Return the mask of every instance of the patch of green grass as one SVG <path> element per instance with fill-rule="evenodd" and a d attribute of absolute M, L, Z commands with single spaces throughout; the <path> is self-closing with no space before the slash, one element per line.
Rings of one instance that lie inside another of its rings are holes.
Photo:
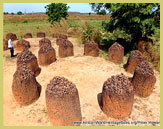
<path fill-rule="evenodd" d="M 41 111 L 43 111 L 43 113 L 47 114 L 47 110 L 45 108 Z"/>
<path fill-rule="evenodd" d="M 70 27 L 79 27 L 81 23 L 81 21 L 79 20 L 68 20 L 67 22 Z"/>
<path fill-rule="evenodd" d="M 93 27 L 97 28 L 98 29 L 102 29 L 102 20 L 69 20 L 67 21 L 70 27 L 79 27 L 85 22 L 86 22 L 92 26 Z"/>
<path fill-rule="evenodd" d="M 15 33 L 19 39 L 20 38 L 24 35 L 24 34 L 29 32 L 32 33 L 33 36 L 36 36 L 36 33 L 40 31 L 41 31 L 45 32 L 48 36 L 50 35 L 49 30 L 51 28 L 49 23 L 46 21 L 20 21 L 16 22 L 4 22 L 4 34 L 3 36 L 4 38 L 6 34 L 10 32 Z"/>
<path fill-rule="evenodd" d="M 20 38 L 23 37 L 24 34 L 30 32 L 35 37 L 37 32 L 45 32 L 47 36 L 51 36 L 51 34 L 55 32 L 56 29 L 52 27 L 50 23 L 49 22 L 45 20 L 33 21 L 23 20 L 25 21 L 16 21 L 6 22 L 5 20 L 4 25 L 4 36 L 3 36 L 4 38 L 6 34 L 10 32 L 15 33 L 19 39 Z M 86 21 L 86 22 L 92 26 L 97 28 L 101 28 L 101 26 L 102 20 L 97 20 L 99 21 L 93 20 L 67 20 L 67 22 L 70 28 L 71 27 L 79 27 L 83 24 L 82 23 Z"/>
<path fill-rule="evenodd" d="M 104 50 L 100 51 L 99 56 L 100 57 L 104 58 L 106 61 L 108 59 L 108 55 L 107 51 L 102 51 Z"/>

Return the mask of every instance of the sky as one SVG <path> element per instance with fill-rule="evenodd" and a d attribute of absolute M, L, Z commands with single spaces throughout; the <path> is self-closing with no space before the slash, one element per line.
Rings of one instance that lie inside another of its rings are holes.
<path fill-rule="evenodd" d="M 41 12 L 45 12 L 45 8 L 44 7 L 48 4 L 50 3 L 5 3 L 4 6 L 4 12 L 7 12 L 12 13 L 10 12 L 17 13 L 18 11 L 22 11 L 24 13 Z M 87 3 L 68 3 L 69 8 L 70 7 L 68 11 L 71 12 L 78 12 L 85 13 L 94 12 L 91 10 L 91 6 Z"/>

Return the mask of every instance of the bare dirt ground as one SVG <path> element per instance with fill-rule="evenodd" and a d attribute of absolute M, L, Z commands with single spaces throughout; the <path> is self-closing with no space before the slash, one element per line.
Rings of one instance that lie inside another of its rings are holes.
<path fill-rule="evenodd" d="M 45 90 L 47 85 L 51 79 L 55 76 L 63 76 L 71 81 L 76 84 L 76 86 L 79 92 L 80 101 L 81 105 L 82 117 L 83 121 L 97 121 L 95 120 L 104 121 L 118 121 L 112 118 L 107 118 L 100 108 L 98 104 L 97 95 L 101 93 L 103 84 L 107 79 L 113 75 L 116 75 L 122 73 L 129 77 L 132 77 L 132 75 L 128 73 L 120 66 L 106 60 L 100 57 L 93 57 L 83 56 L 83 52 L 84 50 L 83 45 L 77 45 L 77 39 L 73 38 L 68 38 L 74 45 L 74 51 L 75 55 L 73 57 L 61 58 L 58 57 L 58 47 L 55 43 L 55 39 L 50 38 L 52 42 L 53 47 L 55 48 L 57 55 L 57 61 L 48 66 L 44 67 L 40 66 L 42 69 L 41 74 L 37 77 L 37 81 L 41 84 L 42 88 L 41 96 L 37 101 L 32 104 L 28 106 L 21 106 L 17 104 L 13 97 L 11 88 L 12 84 L 13 75 L 16 70 L 16 58 L 12 59 L 10 58 L 10 54 L 8 50 L 4 52 L 3 65 L 4 72 L 3 75 L 3 93 L 4 99 L 3 118 L 3 122 L 5 126 L 52 126 L 47 117 L 47 114 L 45 102 Z M 128 118 L 123 119 L 123 121 L 160 121 L 160 74 L 155 71 L 155 73 L 157 80 L 154 90 L 150 97 L 144 98 L 140 98 L 135 95 L 134 100 L 133 110 L 131 114 Z M 29 39 L 31 46 L 30 50 L 38 57 L 38 52 L 39 48 L 38 46 L 40 38 L 32 38 L 34 39 Z M 19 51 L 15 51 L 16 54 Z"/>

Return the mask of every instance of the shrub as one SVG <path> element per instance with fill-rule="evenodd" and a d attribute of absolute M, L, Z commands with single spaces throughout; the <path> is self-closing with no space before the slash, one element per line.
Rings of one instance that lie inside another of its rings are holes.
<path fill-rule="evenodd" d="M 28 21 L 26 20 L 24 20 L 23 23 L 28 23 Z"/>
<path fill-rule="evenodd" d="M 20 10 L 19 12 L 18 10 L 17 15 L 22 15 L 23 14 Z"/>
<path fill-rule="evenodd" d="M 51 26 L 52 30 L 50 30 L 54 32 L 55 30 L 56 33 L 67 34 L 69 27 L 69 26 L 66 20 L 62 18 L 60 22 L 55 22 L 53 26 Z"/>
<path fill-rule="evenodd" d="M 101 43 L 103 38 L 102 37 L 102 31 L 99 29 L 97 29 L 92 26 L 86 22 L 84 22 L 84 23 L 81 27 L 81 31 L 82 29 L 80 36 L 81 43 L 84 43 L 88 41 L 95 41 L 99 46 Z"/>

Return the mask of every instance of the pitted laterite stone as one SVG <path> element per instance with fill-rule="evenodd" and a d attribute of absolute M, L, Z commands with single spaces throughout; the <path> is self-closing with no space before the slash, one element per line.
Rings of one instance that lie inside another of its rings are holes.
<path fill-rule="evenodd" d="M 63 58 L 64 57 L 73 56 L 74 54 L 74 49 L 73 45 L 69 40 L 65 40 L 65 41 L 60 43 L 59 46 L 59 51 L 58 49 L 59 57 Z"/>
<path fill-rule="evenodd" d="M 16 43 L 16 47 L 15 45 L 16 49 L 16 50 L 21 51 L 23 51 L 25 49 L 29 49 L 30 48 L 30 44 L 29 41 L 27 41 L 23 39 L 20 40 L 19 39 Z"/>
<path fill-rule="evenodd" d="M 53 38 L 66 39 L 68 39 L 68 36 L 64 34 L 54 33 L 52 35 Z"/>
<path fill-rule="evenodd" d="M 3 48 L 4 52 L 6 50 L 8 50 L 8 40 L 7 39 L 3 39 Z"/>
<path fill-rule="evenodd" d="M 9 40 L 11 38 L 12 41 L 17 40 L 17 38 L 16 34 L 10 33 L 9 33 L 6 35 L 6 39 Z"/>
<path fill-rule="evenodd" d="M 144 37 L 140 39 L 139 40 L 137 45 L 137 49 L 141 52 L 143 52 L 141 53 L 147 52 L 147 53 L 151 51 L 153 44 L 153 40 L 151 39 L 149 39 L 145 37 Z"/>
<path fill-rule="evenodd" d="M 48 38 L 44 38 L 40 40 L 39 43 L 39 47 L 42 47 L 42 45 L 47 44 L 51 46 L 51 42 Z"/>
<path fill-rule="evenodd" d="M 102 105 L 101 107 L 103 111 L 108 117 L 111 116 L 111 117 L 119 119 L 127 117 L 131 114 L 133 105 L 134 97 L 134 92 L 133 87 L 131 83 L 128 79 L 127 77 L 122 74 L 120 75 L 112 76 L 112 77 L 107 79 L 107 81 L 105 81 L 103 85 L 102 96 Z"/>
<path fill-rule="evenodd" d="M 38 99 L 40 95 L 41 91 L 41 86 L 37 81 L 34 74 L 26 65 L 22 64 L 18 66 L 16 71 L 13 76 L 12 88 L 12 92 L 15 99 L 20 105 L 28 105 L 32 103 Z"/>
<path fill-rule="evenodd" d="M 32 70 L 33 73 L 34 71 L 35 76 L 38 76 L 40 74 L 41 70 L 41 69 L 38 65 L 37 59 L 35 55 L 30 51 L 27 49 L 23 50 L 19 55 L 18 53 L 17 60 L 17 66 L 20 66 L 18 65 L 24 64 Z"/>
<path fill-rule="evenodd" d="M 133 74 L 138 64 L 140 64 L 143 60 L 143 56 L 141 52 L 137 50 L 134 50 L 130 55 L 127 61 L 127 62 L 124 67 L 125 67 L 126 71 Z"/>
<path fill-rule="evenodd" d="M 48 117 L 51 123 L 55 126 L 72 126 L 74 121 L 81 121 L 82 119 L 81 111 L 80 106 L 80 102 L 77 88 L 76 88 L 75 84 L 74 84 L 65 78 L 57 76 L 53 78 L 47 86 L 45 94 L 46 96 L 46 103 L 48 115 Z"/>
<path fill-rule="evenodd" d="M 38 56 L 39 64 L 43 66 L 49 65 L 50 64 L 54 62 L 55 60 L 56 62 L 56 53 L 54 48 L 48 44 L 43 45 L 41 48 L 40 48 L 38 52 Z"/>
<path fill-rule="evenodd" d="M 148 62 L 146 61 L 141 62 L 138 66 L 137 66 L 133 76 L 132 83 L 134 87 L 135 94 L 141 97 L 146 97 L 150 96 L 153 91 L 155 83 L 156 83 L 156 77 L 154 76 L 154 72 L 152 68 Z"/>
<path fill-rule="evenodd" d="M 59 34 L 57 34 L 56 37 L 56 44 L 59 45 L 59 44 L 67 41 L 68 37 L 67 35 Z"/>
<path fill-rule="evenodd" d="M 124 54 L 124 50 L 123 46 L 122 46 L 116 42 L 108 49 L 108 57 L 109 61 L 116 63 L 122 63 L 123 61 Z"/>
<path fill-rule="evenodd" d="M 64 39 L 68 39 L 68 36 L 63 34 L 59 34 L 59 37 L 57 38 Z"/>
<path fill-rule="evenodd" d="M 24 38 L 27 39 L 28 38 L 32 38 L 32 34 L 30 33 L 26 33 L 25 35 L 24 33 Z"/>
<path fill-rule="evenodd" d="M 86 56 L 90 56 L 97 57 L 99 55 L 99 51 L 98 44 L 93 41 L 89 42 L 88 42 L 84 44 L 84 55 Z"/>
<path fill-rule="evenodd" d="M 64 39 L 57 38 L 56 40 L 56 44 L 59 45 L 61 43 L 62 43 L 67 41 Z"/>
<path fill-rule="evenodd" d="M 53 33 L 52 36 L 54 38 L 59 38 L 59 33 Z"/>
<path fill-rule="evenodd" d="M 46 36 L 47 35 L 43 32 L 38 32 L 37 34 L 37 38 L 45 38 Z"/>

